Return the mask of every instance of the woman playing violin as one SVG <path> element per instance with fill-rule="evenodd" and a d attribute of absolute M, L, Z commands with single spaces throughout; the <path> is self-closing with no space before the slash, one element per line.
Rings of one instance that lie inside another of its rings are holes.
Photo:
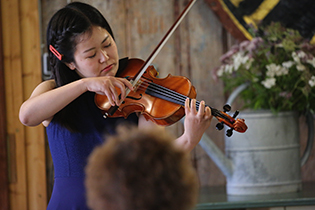
<path fill-rule="evenodd" d="M 122 99 L 126 95 L 125 91 L 126 87 L 132 91 L 133 87 L 129 81 L 115 76 L 119 71 L 123 71 L 129 59 L 119 59 L 115 40 L 111 28 L 105 19 L 97 9 L 87 4 L 76 2 L 69 4 L 55 13 L 48 24 L 47 33 L 47 46 L 49 53 L 50 68 L 53 74 L 53 79 L 42 82 L 34 90 L 29 99 L 22 104 L 19 116 L 22 123 L 27 126 L 35 126 L 41 123 L 46 127 L 49 145 L 53 160 L 55 173 L 55 181 L 52 195 L 47 209 L 88 209 L 85 200 L 84 177 L 84 168 L 86 164 L 87 158 L 93 149 L 104 141 L 104 135 L 114 134 L 117 126 L 123 124 L 137 124 L 139 128 L 155 127 L 155 129 L 164 129 L 145 118 L 140 114 L 134 113 L 127 118 L 104 118 L 94 102 L 95 94 L 106 95 L 112 106 L 121 104 L 116 88 L 120 89 Z M 206 129 L 209 127 L 212 117 L 210 107 L 205 108 L 205 103 L 201 102 L 199 110 L 196 110 L 196 100 L 186 100 L 185 107 L 185 113 L 184 134 L 174 141 L 179 147 L 188 152 L 197 145 Z"/>

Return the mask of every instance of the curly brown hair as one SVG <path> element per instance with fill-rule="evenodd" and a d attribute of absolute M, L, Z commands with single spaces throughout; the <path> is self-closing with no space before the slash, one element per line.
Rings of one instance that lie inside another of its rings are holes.
<path fill-rule="evenodd" d="M 124 210 L 188 210 L 193 208 L 196 202 L 198 191 L 198 185 L 197 176 L 188 154 L 175 146 L 173 142 L 175 139 L 165 132 L 149 130 L 140 130 L 136 128 L 132 128 L 124 131 L 115 136 L 111 136 L 104 144 L 94 150 L 90 156 L 88 162 L 86 169 L 86 177 L 87 199 L 89 207 L 95 210 L 107 209 Z"/>

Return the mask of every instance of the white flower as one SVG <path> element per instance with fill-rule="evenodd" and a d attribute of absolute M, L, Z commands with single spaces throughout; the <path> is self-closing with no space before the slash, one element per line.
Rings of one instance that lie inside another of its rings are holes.
<path fill-rule="evenodd" d="M 231 74 L 233 71 L 233 66 L 228 64 L 221 66 L 220 67 L 217 72 L 217 76 L 219 77 L 223 76 L 224 73 Z"/>
<path fill-rule="evenodd" d="M 298 71 L 303 71 L 307 68 L 302 64 L 298 64 L 296 67 Z"/>
<path fill-rule="evenodd" d="M 224 72 L 230 74 L 232 74 L 233 70 L 233 66 L 231 65 L 227 65 L 229 64 L 225 65 Z"/>
<path fill-rule="evenodd" d="M 304 71 L 306 68 L 301 62 L 300 58 L 305 58 L 307 55 L 302 51 L 297 52 L 299 53 L 293 52 L 292 51 L 292 56 L 294 60 L 297 64 L 296 68 L 297 68 L 298 71 Z"/>
<path fill-rule="evenodd" d="M 243 53 L 237 52 L 239 53 L 237 53 L 234 55 L 233 56 L 234 69 L 237 70 L 240 66 L 242 63 L 243 57 Z"/>
<path fill-rule="evenodd" d="M 246 55 L 242 57 L 241 62 L 243 64 L 247 63 L 248 59 L 249 61 L 249 56 Z"/>
<path fill-rule="evenodd" d="M 296 63 L 300 63 L 300 59 L 296 52 L 292 52 L 291 56 L 292 54 L 292 57 Z"/>
<path fill-rule="evenodd" d="M 312 88 L 313 87 L 315 86 L 315 76 L 312 76 L 310 80 L 309 79 L 309 84 Z"/>
<path fill-rule="evenodd" d="M 299 51 L 297 54 L 298 57 L 301 58 L 305 58 L 306 57 L 306 53 L 303 51 Z"/>
<path fill-rule="evenodd" d="M 289 71 L 288 68 L 283 67 L 279 65 L 278 64 L 277 68 L 278 66 L 276 74 L 278 76 L 287 75 Z"/>
<path fill-rule="evenodd" d="M 308 63 L 312 65 L 314 68 L 315 66 L 315 58 L 313 57 L 312 59 L 308 59 L 307 62 Z"/>
<path fill-rule="evenodd" d="M 276 71 L 277 65 L 273 63 L 271 64 L 270 64 L 266 66 L 267 70 L 266 74 L 268 75 L 266 76 L 273 77 L 275 76 L 275 73 L 277 70 Z"/>
<path fill-rule="evenodd" d="M 217 72 L 217 76 L 220 77 L 223 75 L 224 71 L 224 66 L 220 66 L 220 67 Z"/>
<path fill-rule="evenodd" d="M 288 69 L 294 65 L 294 62 L 292 61 L 285 61 L 287 62 L 283 62 L 282 65 L 283 67 L 288 68 Z"/>
<path fill-rule="evenodd" d="M 275 85 L 276 83 L 276 79 L 274 78 L 267 78 L 267 79 L 261 82 L 264 86 L 265 88 L 269 89 Z"/>
<path fill-rule="evenodd" d="M 273 63 L 274 64 L 270 64 L 266 66 L 267 70 L 266 75 L 270 77 L 279 76 L 285 75 L 288 74 L 289 71 L 288 68 L 286 68 L 280 65 L 277 65 Z"/>
<path fill-rule="evenodd" d="M 245 63 L 245 68 L 248 70 L 251 68 L 252 64 L 254 61 L 254 59 L 253 58 L 249 58 L 248 60 L 249 61 Z"/>

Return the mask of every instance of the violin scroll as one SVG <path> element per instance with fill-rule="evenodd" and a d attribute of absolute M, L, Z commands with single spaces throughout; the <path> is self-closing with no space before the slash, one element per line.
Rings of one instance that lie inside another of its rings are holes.
<path fill-rule="evenodd" d="M 230 105 L 226 104 L 223 108 L 224 111 L 220 111 L 213 108 L 211 108 L 212 112 L 212 115 L 218 119 L 219 123 L 217 123 L 216 127 L 218 130 L 222 130 L 224 127 L 225 124 L 231 128 L 227 130 L 226 134 L 228 137 L 232 136 L 234 130 L 238 132 L 243 133 L 247 130 L 247 126 L 244 119 L 234 119 L 238 116 L 239 112 L 240 111 L 236 111 L 233 115 L 232 117 L 225 112 L 229 112 L 231 109 Z"/>

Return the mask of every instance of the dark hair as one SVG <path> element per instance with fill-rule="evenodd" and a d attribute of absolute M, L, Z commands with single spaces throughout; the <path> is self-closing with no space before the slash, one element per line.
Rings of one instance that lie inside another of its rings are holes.
<path fill-rule="evenodd" d="M 155 130 L 132 128 L 133 129 L 118 130 L 118 135 L 109 137 L 104 144 L 96 148 L 91 154 L 85 169 L 86 175 L 85 183 L 87 191 L 87 202 L 90 208 L 96 210 L 102 209 L 129 210 L 149 209 L 162 210 L 188 210 L 193 208 L 196 202 L 198 191 L 198 180 L 196 172 L 189 157 L 189 154 L 174 145 L 174 138 L 167 133 L 160 130 Z"/>
<path fill-rule="evenodd" d="M 92 29 L 92 26 L 99 26 L 107 30 L 114 39 L 112 31 L 108 23 L 102 14 L 97 9 L 90 5 L 79 2 L 73 2 L 59 10 L 54 14 L 49 23 L 47 29 L 47 47 L 49 54 L 49 59 L 52 76 L 55 80 L 57 88 L 58 87 L 65 85 L 81 78 L 75 71 L 69 69 L 64 63 L 68 63 L 75 62 L 74 58 L 74 54 L 78 40 L 77 37 L 85 33 L 91 33 Z M 71 130 L 77 130 L 74 125 L 77 120 L 72 116 L 75 116 L 76 108 L 80 97 L 79 97 L 54 116 L 57 121 Z M 61 62 L 49 49 L 50 44 L 63 56 Z"/>

